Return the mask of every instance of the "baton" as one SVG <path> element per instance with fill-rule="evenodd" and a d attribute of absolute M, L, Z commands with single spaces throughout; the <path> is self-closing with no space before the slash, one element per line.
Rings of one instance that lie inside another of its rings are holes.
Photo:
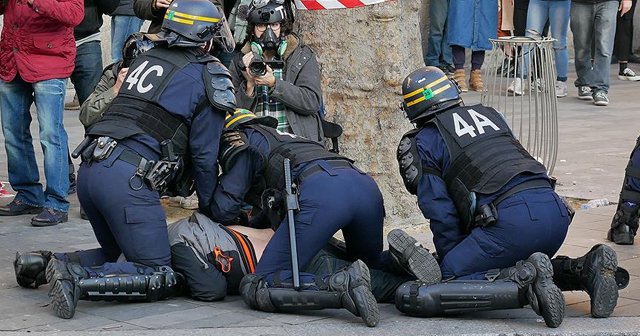
<path fill-rule="evenodd" d="M 300 277 L 299 272 L 297 248 L 295 227 L 294 218 L 294 210 L 299 209 L 297 197 L 292 191 L 291 170 L 289 158 L 284 158 L 284 174 L 285 180 L 286 202 L 289 233 L 289 239 L 291 252 L 293 279 L 293 286 L 295 290 L 300 290 Z"/>

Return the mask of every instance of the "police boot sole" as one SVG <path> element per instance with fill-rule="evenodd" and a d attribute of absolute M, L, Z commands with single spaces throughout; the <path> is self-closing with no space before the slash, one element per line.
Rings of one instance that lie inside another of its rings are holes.
<path fill-rule="evenodd" d="M 52 285 L 49 292 L 49 295 L 51 299 L 51 304 L 55 314 L 59 317 L 66 319 L 70 319 L 74 316 L 77 303 L 77 298 L 79 294 L 79 288 L 75 285 L 73 280 L 56 280 Z"/>
<path fill-rule="evenodd" d="M 374 327 L 379 323 L 380 315 L 376 300 L 371 291 L 370 286 L 370 274 L 368 268 L 364 262 L 360 260 L 355 261 L 349 269 L 350 276 L 361 280 L 356 282 L 357 286 L 352 289 L 350 284 L 349 294 L 354 302 L 359 315 L 368 327 Z"/>
<path fill-rule="evenodd" d="M 617 257 L 615 252 L 610 246 L 602 245 L 591 253 L 596 253 L 592 266 L 585 265 L 584 272 L 588 266 L 592 271 L 596 272 L 593 285 L 593 290 L 590 294 L 591 302 L 591 316 L 598 318 L 609 317 L 617 304 L 618 294 L 618 286 L 615 279 L 615 275 L 617 268 Z"/>
<path fill-rule="evenodd" d="M 404 268 L 419 280 L 427 284 L 433 284 L 438 283 L 442 280 L 442 275 L 440 267 L 436 259 L 429 251 L 418 244 L 417 240 L 403 231 L 398 229 L 393 229 L 388 235 L 388 241 L 392 251 L 395 250 L 399 255 L 394 255 L 402 263 Z M 408 257 L 405 257 L 404 251 L 412 249 Z"/>
<path fill-rule="evenodd" d="M 64 279 L 69 280 L 73 279 L 72 275 L 68 271 L 66 263 L 56 259 L 52 258 L 49 262 L 45 271 L 46 281 L 51 284 L 56 280 L 60 280 Z"/>
<path fill-rule="evenodd" d="M 528 259 L 535 267 L 537 274 L 532 286 L 539 309 L 539 313 L 543 318 L 547 327 L 555 328 L 559 326 L 563 320 L 565 312 L 565 302 L 564 297 L 560 289 L 553 283 L 553 268 L 548 256 L 542 253 L 538 252 L 531 255 Z"/>

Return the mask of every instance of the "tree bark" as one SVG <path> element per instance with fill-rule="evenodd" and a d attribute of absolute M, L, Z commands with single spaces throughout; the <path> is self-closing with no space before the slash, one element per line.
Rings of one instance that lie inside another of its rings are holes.
<path fill-rule="evenodd" d="M 416 199 L 406 191 L 399 174 L 396 158 L 396 149 L 402 135 L 412 127 L 398 106 L 401 101 L 401 87 L 404 77 L 417 68 L 423 65 L 420 19 L 420 11 L 428 1 L 390 0 L 384 3 L 353 9 L 310 11 L 299 10 L 299 25 L 304 41 L 314 49 L 321 66 L 323 96 L 328 119 L 343 125 L 344 133 L 340 140 L 341 153 L 356 160 L 357 166 L 373 176 L 383 193 L 388 223 L 396 224 L 416 217 L 419 212 L 416 206 Z"/>

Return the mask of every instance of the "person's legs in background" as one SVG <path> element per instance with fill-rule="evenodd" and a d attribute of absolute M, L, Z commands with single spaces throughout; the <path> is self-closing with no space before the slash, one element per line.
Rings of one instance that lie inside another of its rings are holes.
<path fill-rule="evenodd" d="M 616 28 L 616 18 L 618 11 L 618 2 L 612 1 L 608 1 L 595 4 L 594 35 L 594 41 L 595 47 L 593 69 L 593 84 L 592 82 L 594 104 L 598 106 L 605 106 L 609 104 L 609 100 L 608 96 L 610 67 Z"/>
<path fill-rule="evenodd" d="M 116 62 L 122 60 L 122 51 L 125 42 L 128 37 L 135 32 L 139 32 L 144 21 L 136 16 L 120 15 L 113 15 L 111 22 L 111 61 Z"/>
<path fill-rule="evenodd" d="M 465 57 L 465 48 L 461 46 L 455 45 L 451 45 L 453 64 L 454 62 L 455 71 L 453 79 L 455 80 L 462 92 L 467 92 L 468 90 L 464 69 Z"/>
<path fill-rule="evenodd" d="M 635 72 L 628 67 L 629 58 L 632 51 L 633 29 L 633 17 L 635 9 L 638 0 L 632 0 L 632 7 L 628 12 L 621 16 L 617 15 L 617 20 L 615 38 L 614 53 L 618 60 L 619 68 L 618 79 L 623 80 L 636 81 L 640 80 L 640 75 L 636 75 Z"/>
<path fill-rule="evenodd" d="M 570 1 L 547 1 L 549 4 L 549 17 L 551 33 L 554 39 L 553 46 L 555 55 L 556 69 L 557 73 L 556 82 L 556 97 L 565 97 L 567 94 L 567 87 L 566 83 L 568 74 L 568 61 L 567 36 L 571 3 Z"/>
<path fill-rule="evenodd" d="M 447 31 L 446 27 L 447 21 L 447 15 L 449 4 L 449 0 L 434 0 L 429 3 L 429 16 L 430 20 L 426 54 L 424 58 L 425 65 L 438 67 L 447 73 L 448 69 L 446 68 L 451 66 L 452 60 L 451 49 L 448 44 L 447 37 Z"/>
<path fill-rule="evenodd" d="M 573 38 L 575 55 L 575 65 L 577 77 L 574 83 L 578 90 L 578 99 L 589 100 L 593 99 L 591 89 L 593 85 L 593 78 L 591 56 L 592 43 L 594 38 L 595 5 L 572 2 L 571 6 L 570 23 L 571 30 L 573 34 Z"/>
<path fill-rule="evenodd" d="M 44 157 L 44 170 L 46 182 L 46 188 L 44 192 L 44 211 L 32 219 L 32 226 L 49 226 L 68 221 L 67 213 L 69 208 L 68 196 L 69 182 L 68 157 L 68 137 L 63 124 L 64 101 L 67 79 L 50 79 L 33 84 L 34 97 L 39 125 L 40 141 Z"/>
<path fill-rule="evenodd" d="M 7 82 L 0 80 L 0 107 L 2 127 L 5 140 L 5 147 L 7 155 L 8 172 L 9 182 L 17 193 L 13 201 L 6 206 L 0 208 L 0 215 L 11 215 L 34 214 L 40 213 L 45 202 L 43 187 L 40 182 L 38 168 L 33 145 L 33 139 L 29 129 L 32 119 L 30 112 L 30 107 L 33 102 L 33 84 L 25 82 L 18 75 L 12 82 Z"/>

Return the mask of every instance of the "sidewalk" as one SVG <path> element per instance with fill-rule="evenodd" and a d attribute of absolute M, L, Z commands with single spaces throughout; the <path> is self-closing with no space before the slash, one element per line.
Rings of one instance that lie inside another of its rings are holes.
<path fill-rule="evenodd" d="M 75 317 L 71 320 L 58 319 L 50 309 L 46 285 L 36 290 L 23 289 L 16 284 L 12 264 L 15 251 L 46 249 L 61 251 L 84 249 L 97 246 L 89 223 L 79 218 L 77 198 L 73 195 L 69 223 L 49 228 L 30 227 L 30 216 L 0 217 L 0 335 L 48 335 L 52 334 L 83 335 L 98 333 L 102 335 L 298 335 L 356 335 L 365 334 L 388 335 L 533 334 L 594 335 L 617 334 L 640 334 L 640 264 L 637 259 L 640 252 L 640 241 L 634 246 L 612 246 L 618 254 L 620 265 L 627 268 L 632 275 L 629 287 L 622 291 L 613 317 L 606 319 L 589 318 L 589 297 L 581 292 L 565 293 L 567 308 L 564 323 L 557 329 L 546 328 L 543 321 L 529 308 L 514 310 L 468 314 L 460 317 L 421 319 L 403 316 L 390 304 L 380 304 L 382 319 L 377 329 L 366 328 L 360 320 L 344 310 L 328 310 L 302 313 L 298 315 L 265 313 L 249 310 L 239 297 L 230 297 L 221 302 L 208 303 L 182 298 L 147 304 L 127 304 L 80 301 Z M 607 107 L 598 107 L 575 98 L 575 90 L 570 90 L 570 95 L 559 100 L 560 146 L 555 173 L 559 183 L 557 189 L 561 195 L 588 199 L 605 198 L 616 202 L 629 153 L 640 132 L 640 83 L 618 81 L 612 75 L 611 104 Z M 603 243 L 615 209 L 613 205 L 596 209 L 578 210 L 567 239 L 559 254 L 578 256 L 587 252 L 594 244 Z M 65 117 L 72 147 L 81 141 L 83 129 L 76 117 L 78 111 L 67 111 Z M 430 232 L 425 224 L 406 229 L 428 247 L 432 246 Z M 4 147 L 0 145 L 0 179 L 6 181 L 6 159 Z M 462 97 L 470 104 L 481 101 L 479 94 L 469 93 Z M 32 133 L 37 134 L 37 123 L 33 124 Z M 42 152 L 36 143 L 36 153 Z"/>

